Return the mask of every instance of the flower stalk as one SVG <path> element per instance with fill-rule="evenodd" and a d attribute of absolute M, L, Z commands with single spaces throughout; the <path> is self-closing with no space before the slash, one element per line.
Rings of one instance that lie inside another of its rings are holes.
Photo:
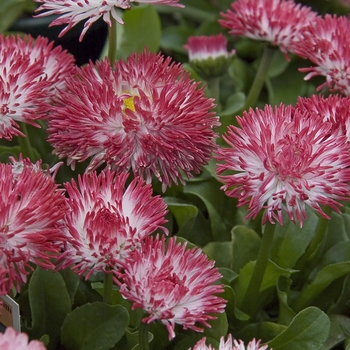
<path fill-rule="evenodd" d="M 149 328 L 149 324 L 141 321 L 140 323 L 139 330 L 139 349 L 142 350 L 149 350 L 148 332 Z"/>
<path fill-rule="evenodd" d="M 105 271 L 104 278 L 103 301 L 108 304 L 111 305 L 113 305 L 113 278 L 112 273 L 106 272 Z"/>
<path fill-rule="evenodd" d="M 242 301 L 241 305 L 241 309 L 252 317 L 255 317 L 258 307 L 259 297 L 259 293 L 263 279 L 265 274 L 272 243 L 275 231 L 276 225 L 268 221 L 265 226 L 265 228 L 258 254 L 258 255 L 251 278 L 245 295 Z"/>
<path fill-rule="evenodd" d="M 111 64 L 112 64 L 116 61 L 117 57 L 117 25 L 118 25 L 117 21 L 113 18 L 111 20 L 111 26 L 109 27 L 108 38 L 108 56 L 110 60 Z"/>

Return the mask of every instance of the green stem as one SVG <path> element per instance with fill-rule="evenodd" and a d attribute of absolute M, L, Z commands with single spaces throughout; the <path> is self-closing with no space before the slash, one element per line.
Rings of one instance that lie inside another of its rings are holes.
<path fill-rule="evenodd" d="M 217 106 L 216 108 L 217 110 L 219 109 L 219 105 L 220 91 L 219 86 L 220 78 L 218 77 L 214 77 L 208 80 L 208 85 L 210 92 L 210 96 L 215 99 L 215 102 Z"/>
<path fill-rule="evenodd" d="M 268 71 L 268 69 L 276 52 L 276 48 L 266 45 L 263 52 L 260 63 L 253 82 L 247 97 L 243 110 L 247 110 L 251 107 L 255 107 L 265 81 L 266 76 Z"/>
<path fill-rule="evenodd" d="M 254 268 L 246 293 L 242 301 L 241 305 L 241 309 L 252 317 L 255 317 L 257 310 L 259 299 L 259 293 L 268 262 L 268 260 L 275 230 L 275 225 L 269 222 L 265 226 L 264 235 L 263 233 L 262 239 L 259 250 L 258 255 Z"/>
<path fill-rule="evenodd" d="M 149 324 L 141 321 L 139 328 L 139 350 L 149 350 L 148 332 L 149 328 Z"/>
<path fill-rule="evenodd" d="M 103 301 L 108 304 L 112 305 L 113 303 L 113 278 L 112 273 L 110 273 L 106 272 L 104 275 L 104 282 Z"/>
<path fill-rule="evenodd" d="M 18 137 L 18 143 L 20 147 L 23 157 L 28 157 L 32 162 L 36 162 L 34 161 L 38 160 L 36 156 L 35 158 L 35 154 L 32 146 L 30 140 L 29 135 L 26 124 L 24 123 L 21 124 L 21 129 L 25 137 L 19 136 Z"/>
<path fill-rule="evenodd" d="M 118 24 L 114 18 L 111 18 L 111 22 L 112 24 L 110 28 L 109 26 L 108 39 L 108 44 L 109 42 L 108 51 L 108 56 L 110 60 L 111 64 L 112 64 L 116 61 L 117 55 L 117 26 Z"/>

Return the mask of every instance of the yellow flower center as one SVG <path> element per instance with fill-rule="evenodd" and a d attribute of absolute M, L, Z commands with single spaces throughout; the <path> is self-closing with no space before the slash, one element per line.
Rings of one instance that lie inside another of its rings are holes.
<path fill-rule="evenodd" d="M 123 100 L 124 106 L 124 112 L 127 109 L 129 109 L 133 111 L 133 112 L 137 111 L 135 110 L 134 101 L 134 96 L 130 96 L 132 97 L 129 97 Z"/>

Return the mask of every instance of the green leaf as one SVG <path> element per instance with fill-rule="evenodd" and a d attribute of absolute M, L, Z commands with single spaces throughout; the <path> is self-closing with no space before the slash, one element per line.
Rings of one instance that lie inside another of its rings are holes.
<path fill-rule="evenodd" d="M 66 316 L 71 310 L 71 300 L 64 280 L 58 272 L 54 272 L 50 270 L 44 270 L 38 267 L 34 272 L 30 280 L 28 289 L 30 305 L 32 317 L 32 326 L 30 330 L 30 335 L 34 338 L 39 339 L 46 334 L 50 336 L 50 342 L 47 349 L 55 349 L 59 339 L 61 326 Z"/>
<path fill-rule="evenodd" d="M 236 92 L 229 97 L 226 102 L 225 109 L 219 113 L 220 117 L 232 116 L 233 115 L 241 110 L 244 106 L 244 105 L 246 98 L 245 94 L 241 92 Z"/>
<path fill-rule="evenodd" d="M 61 341 L 68 349 L 77 350 L 109 350 L 122 338 L 129 323 L 129 317 L 128 313 L 124 307 L 118 305 L 112 306 L 102 302 L 96 302 L 91 304 L 89 303 L 77 308 L 71 313 L 67 317 L 62 327 Z"/>
<path fill-rule="evenodd" d="M 258 253 L 261 241 L 260 236 L 253 230 L 245 226 L 241 225 L 237 225 L 231 230 L 232 236 L 232 244 L 233 256 L 232 269 L 238 273 L 248 262 L 256 260 Z"/>
<path fill-rule="evenodd" d="M 286 277 L 282 276 L 281 276 L 277 284 L 277 292 L 279 303 L 279 308 L 278 323 L 281 324 L 285 325 L 289 325 L 292 320 L 295 316 L 296 315 L 289 305 L 288 298 L 289 300 L 290 287 L 292 280 Z"/>
<path fill-rule="evenodd" d="M 204 247 L 203 246 L 203 251 L 212 259 L 216 261 L 216 266 L 219 267 L 224 267 L 231 268 L 232 264 L 232 246 L 231 242 L 211 242 Z"/>
<path fill-rule="evenodd" d="M 319 309 L 314 307 L 310 307 L 305 309 L 296 315 L 286 330 L 270 341 L 269 342 L 269 346 L 276 350 L 319 350 L 322 345 L 326 340 L 328 336 L 330 328 L 330 321 L 327 315 Z"/>
<path fill-rule="evenodd" d="M 60 270 L 59 272 L 60 274 L 63 278 L 65 282 L 68 293 L 71 299 L 71 303 L 73 304 L 75 295 L 80 283 L 80 279 L 79 276 L 70 269 L 66 269 L 64 270 Z"/>
<path fill-rule="evenodd" d="M 350 334 L 350 321 L 349 317 L 342 315 L 331 315 L 329 316 L 331 324 L 331 325 L 328 339 L 326 341 L 321 349 L 322 350 L 327 350 L 333 348 L 337 345 L 338 345 L 346 339 Z"/>
<path fill-rule="evenodd" d="M 222 335 L 227 333 L 228 329 L 228 323 L 226 313 L 223 313 L 219 314 L 215 314 L 216 319 L 207 321 L 211 327 L 209 328 L 204 328 L 203 335 L 203 337 L 210 337 L 219 341 Z"/>
<path fill-rule="evenodd" d="M 147 5 L 149 6 L 143 6 L 133 7 L 131 10 L 125 11 L 123 18 L 124 22 L 125 22 L 123 26 L 118 26 L 118 31 L 121 31 L 121 40 L 117 42 L 118 47 L 117 52 L 118 58 L 127 58 L 127 56 L 135 52 L 143 52 L 146 46 L 150 52 L 157 52 L 159 49 L 161 34 L 161 29 L 160 20 L 157 12 L 153 6 Z"/>
<path fill-rule="evenodd" d="M 291 274 L 296 271 L 289 269 L 284 269 L 280 267 L 271 261 L 269 259 L 266 269 L 260 289 L 260 293 L 264 291 L 271 287 L 275 286 L 280 276 L 290 277 Z M 233 287 L 236 294 L 238 305 L 242 302 L 249 283 L 251 278 L 252 273 L 255 265 L 255 261 L 251 261 L 240 270 L 239 277 L 234 281 L 236 282 Z"/>
<path fill-rule="evenodd" d="M 316 276 L 312 282 L 304 287 L 295 303 L 294 310 L 301 310 L 312 303 L 313 299 L 314 299 L 327 287 L 333 282 L 337 279 L 349 273 L 350 273 L 350 261 L 348 262 L 334 264 L 325 266 L 322 270 L 318 272 Z"/>
<path fill-rule="evenodd" d="M 188 220 L 196 217 L 198 213 L 198 209 L 196 206 L 189 204 L 181 202 L 178 199 L 170 197 L 165 197 L 164 199 L 165 201 L 168 205 L 168 209 L 171 214 L 173 214 L 176 220 L 178 227 L 181 228 L 185 223 Z"/>

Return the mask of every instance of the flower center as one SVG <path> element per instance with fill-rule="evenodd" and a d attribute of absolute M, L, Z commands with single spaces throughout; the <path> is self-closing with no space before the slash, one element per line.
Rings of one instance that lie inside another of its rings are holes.
<path fill-rule="evenodd" d="M 134 101 L 134 96 L 130 96 L 132 97 L 125 98 L 123 101 L 124 105 L 124 113 L 126 109 L 129 109 L 133 111 L 133 112 L 137 111 L 135 110 Z"/>

